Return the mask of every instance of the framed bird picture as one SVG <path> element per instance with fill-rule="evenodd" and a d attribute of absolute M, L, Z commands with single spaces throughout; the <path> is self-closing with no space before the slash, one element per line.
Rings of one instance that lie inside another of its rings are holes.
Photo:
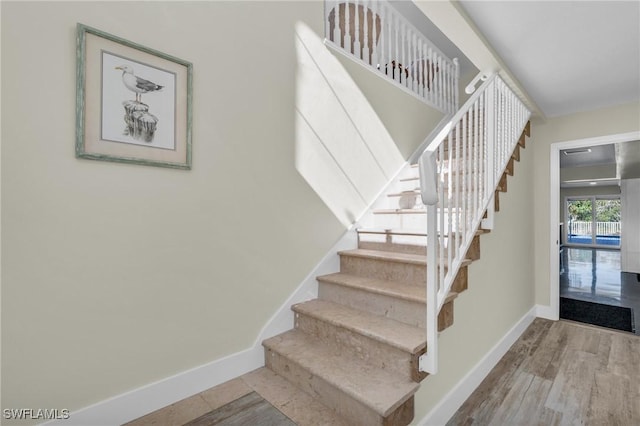
<path fill-rule="evenodd" d="M 77 62 L 76 77 L 77 81 L 76 118 L 76 156 L 80 158 L 184 169 L 191 169 L 192 151 L 191 129 L 192 119 L 192 64 L 167 54 L 140 45 L 79 23 L 77 27 Z"/>

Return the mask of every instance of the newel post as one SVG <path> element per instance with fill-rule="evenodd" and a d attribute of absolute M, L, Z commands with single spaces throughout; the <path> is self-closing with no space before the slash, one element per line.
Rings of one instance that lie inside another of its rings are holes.
<path fill-rule="evenodd" d="M 438 250 L 437 217 L 438 190 L 437 185 L 438 175 L 436 157 L 436 153 L 427 149 L 421 156 L 419 160 L 420 183 L 422 200 L 427 210 L 427 266 L 426 289 L 426 334 L 427 352 L 420 357 L 419 370 L 434 375 L 438 370 L 438 330 L 437 326 L 438 308 L 437 256 Z"/>

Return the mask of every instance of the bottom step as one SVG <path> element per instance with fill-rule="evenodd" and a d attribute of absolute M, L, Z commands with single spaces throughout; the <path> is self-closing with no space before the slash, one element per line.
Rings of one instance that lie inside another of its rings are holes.
<path fill-rule="evenodd" d="M 266 366 L 273 371 L 295 384 L 309 394 L 319 399 L 321 403 L 333 407 L 342 416 L 355 425 L 408 425 L 414 416 L 413 396 L 420 385 L 404 377 L 376 368 L 348 355 L 331 352 L 325 345 L 308 335 L 297 330 L 292 330 L 264 341 Z"/>

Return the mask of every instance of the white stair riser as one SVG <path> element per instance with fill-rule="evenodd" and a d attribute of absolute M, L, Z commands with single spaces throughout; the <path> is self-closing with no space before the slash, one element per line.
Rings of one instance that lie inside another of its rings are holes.
<path fill-rule="evenodd" d="M 408 378 L 412 378 L 412 354 L 350 330 L 300 313 L 295 313 L 295 326 L 300 330 L 317 337 L 333 350 L 353 354 L 363 361 L 380 369 L 393 371 Z"/>
<path fill-rule="evenodd" d="M 412 180 L 408 181 L 403 181 L 399 182 L 400 191 L 410 191 L 418 189 L 420 186 L 419 180 Z"/>
<path fill-rule="evenodd" d="M 427 229 L 427 218 L 426 214 L 374 214 L 374 227 L 388 229 Z"/>
<path fill-rule="evenodd" d="M 426 307 L 425 303 L 415 302 L 386 295 L 369 292 L 365 290 L 348 287 L 337 284 L 326 282 L 319 282 L 319 299 L 329 301 L 383 316 L 414 326 L 425 328 L 426 316 L 425 311 Z"/>
<path fill-rule="evenodd" d="M 378 213 L 374 214 L 374 228 L 391 229 L 424 230 L 426 231 L 427 227 L 427 215 L 423 213 L 411 213 L 404 212 L 400 213 Z M 444 227 L 446 233 L 448 230 L 449 222 L 448 217 L 444 217 Z M 455 230 L 456 224 L 456 220 L 452 224 L 453 231 Z M 441 226 L 438 220 L 438 229 Z"/>

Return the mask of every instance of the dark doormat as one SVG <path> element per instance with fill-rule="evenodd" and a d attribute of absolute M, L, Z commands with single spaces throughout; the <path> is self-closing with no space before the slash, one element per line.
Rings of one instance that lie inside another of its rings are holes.
<path fill-rule="evenodd" d="M 614 306 L 560 297 L 560 318 L 610 328 L 631 332 L 635 332 L 633 317 L 633 309 L 625 307 Z"/>

